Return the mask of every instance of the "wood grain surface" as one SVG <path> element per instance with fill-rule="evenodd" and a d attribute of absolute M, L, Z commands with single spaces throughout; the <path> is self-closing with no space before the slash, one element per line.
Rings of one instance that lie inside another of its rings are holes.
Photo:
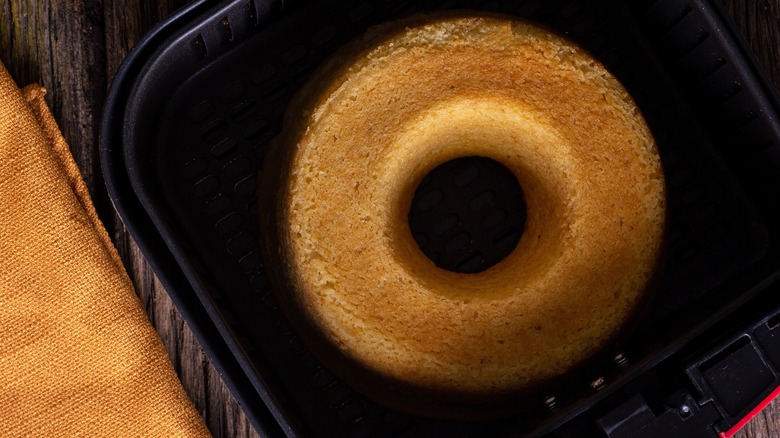
<path fill-rule="evenodd" d="M 185 2 L 180 0 L 0 0 L 0 58 L 19 85 L 38 82 L 48 90 L 46 98 L 90 189 L 97 208 L 123 259 L 151 321 L 159 333 L 186 390 L 214 435 L 222 437 L 251 437 L 256 435 L 225 387 L 113 210 L 101 177 L 97 148 L 99 121 L 108 86 L 129 49 L 155 24 Z M 780 83 L 780 0 L 725 0 L 728 9 L 776 86 Z M 737 435 L 742 438 L 780 436 L 780 401 L 775 401 Z"/>

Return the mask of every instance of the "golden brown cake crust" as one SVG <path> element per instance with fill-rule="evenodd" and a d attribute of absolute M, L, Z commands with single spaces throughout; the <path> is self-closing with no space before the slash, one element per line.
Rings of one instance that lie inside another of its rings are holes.
<path fill-rule="evenodd" d="M 461 415 L 452 405 L 468 405 L 472 411 L 485 400 L 504 400 L 570 371 L 612 340 L 635 311 L 657 267 L 663 240 L 665 205 L 663 174 L 652 136 L 628 93 L 602 66 L 581 49 L 551 32 L 522 21 L 486 15 L 448 15 L 414 17 L 380 26 L 339 51 L 316 72 L 289 106 L 283 132 L 267 154 L 260 185 L 261 215 L 267 259 L 281 307 L 317 356 L 344 380 L 376 399 L 400 409 L 436 416 Z M 445 161 L 464 156 L 487 156 L 509 167 L 522 186 L 529 215 L 517 249 L 499 264 L 475 275 L 442 271 L 423 255 L 412 238 L 406 217 L 414 190 L 424 175 Z"/>

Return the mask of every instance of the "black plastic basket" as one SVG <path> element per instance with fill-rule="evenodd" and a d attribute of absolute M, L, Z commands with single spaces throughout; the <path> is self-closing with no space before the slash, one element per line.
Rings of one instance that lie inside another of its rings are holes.
<path fill-rule="evenodd" d="M 194 1 L 157 27 L 130 53 L 112 85 L 102 124 L 101 157 L 109 192 L 120 216 L 255 427 L 262 435 L 393 436 L 461 436 L 530 435 L 623 437 L 636 433 L 710 436 L 733 427 L 780 384 L 780 342 L 772 342 L 780 301 L 771 285 L 780 273 L 780 206 L 774 199 L 780 185 L 780 130 L 777 93 L 759 70 L 718 2 L 674 0 L 624 2 L 616 0 L 275 2 L 258 0 Z M 487 10 L 524 17 L 556 29 L 590 51 L 622 81 L 643 111 L 661 150 L 670 202 L 669 255 L 658 296 L 623 350 L 612 352 L 539 400 L 536 409 L 501 421 L 466 423 L 435 421 L 393 412 L 372 403 L 339 381 L 313 358 L 278 313 L 258 249 L 256 182 L 267 142 L 281 129 L 281 117 L 292 94 L 331 51 L 375 23 L 416 12 L 444 8 Z"/>

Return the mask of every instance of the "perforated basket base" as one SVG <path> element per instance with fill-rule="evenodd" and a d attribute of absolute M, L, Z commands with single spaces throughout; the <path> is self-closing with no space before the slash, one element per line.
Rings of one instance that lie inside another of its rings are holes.
<path fill-rule="evenodd" d="M 755 151 L 733 149 L 715 118 L 748 92 L 733 87 L 730 61 L 704 29 L 709 25 L 697 4 L 672 1 L 642 2 L 630 7 L 614 1 L 559 1 L 339 2 L 339 6 L 301 5 L 279 14 L 262 2 L 228 2 L 182 33 L 148 65 L 133 93 L 125 133 L 125 157 L 133 185 L 199 295 L 220 325 L 259 391 L 268 391 L 294 431 L 338 436 L 395 435 L 490 435 L 526 429 L 540 418 L 556 419 L 556 410 L 541 410 L 502 421 L 464 424 L 426 420 L 392 412 L 370 402 L 343 384 L 313 358 L 279 315 L 258 249 L 256 182 L 267 142 L 281 130 L 281 117 L 292 94 L 328 53 L 372 24 L 421 10 L 445 8 L 477 8 L 529 18 L 562 32 L 600 59 L 623 83 L 639 105 L 658 143 L 666 176 L 670 209 L 668 255 L 658 294 L 635 331 L 642 344 L 623 353 L 635 360 L 651 361 L 653 352 L 670 343 L 667 329 L 663 338 L 653 338 L 661 324 L 676 326 L 679 334 L 687 333 L 698 321 L 685 313 L 694 305 L 700 310 L 722 305 L 745 290 L 723 290 L 724 283 L 749 271 L 767 252 L 770 231 L 741 179 L 735 177 L 732 161 Z M 728 132 L 773 139 L 757 110 L 752 115 L 728 120 Z M 559 404 L 573 408 L 593 393 L 588 381 L 551 390 Z M 448 254 L 476 244 L 471 240 L 460 245 L 451 243 L 462 230 L 459 224 L 449 224 L 433 252 Z M 627 372 L 625 363 L 601 363 L 599 372 L 608 382 Z M 504 208 L 492 199 L 479 211 L 487 216 Z M 488 254 L 501 240 L 475 242 Z M 483 176 L 469 183 L 475 187 L 496 187 Z M 467 215 L 468 211 L 455 211 L 441 214 Z M 432 221 L 429 232 L 444 224 Z"/>

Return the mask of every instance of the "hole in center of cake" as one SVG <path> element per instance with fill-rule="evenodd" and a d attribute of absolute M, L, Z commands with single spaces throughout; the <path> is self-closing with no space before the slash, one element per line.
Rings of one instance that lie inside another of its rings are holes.
<path fill-rule="evenodd" d="M 485 270 L 507 257 L 516 247 L 522 234 L 526 219 L 526 208 L 521 187 L 517 179 L 511 171 L 497 161 L 485 157 L 469 156 L 451 160 L 437 167 L 425 176 L 415 191 L 408 216 L 411 232 L 422 252 L 440 268 L 459 273 L 477 273 Z"/>

